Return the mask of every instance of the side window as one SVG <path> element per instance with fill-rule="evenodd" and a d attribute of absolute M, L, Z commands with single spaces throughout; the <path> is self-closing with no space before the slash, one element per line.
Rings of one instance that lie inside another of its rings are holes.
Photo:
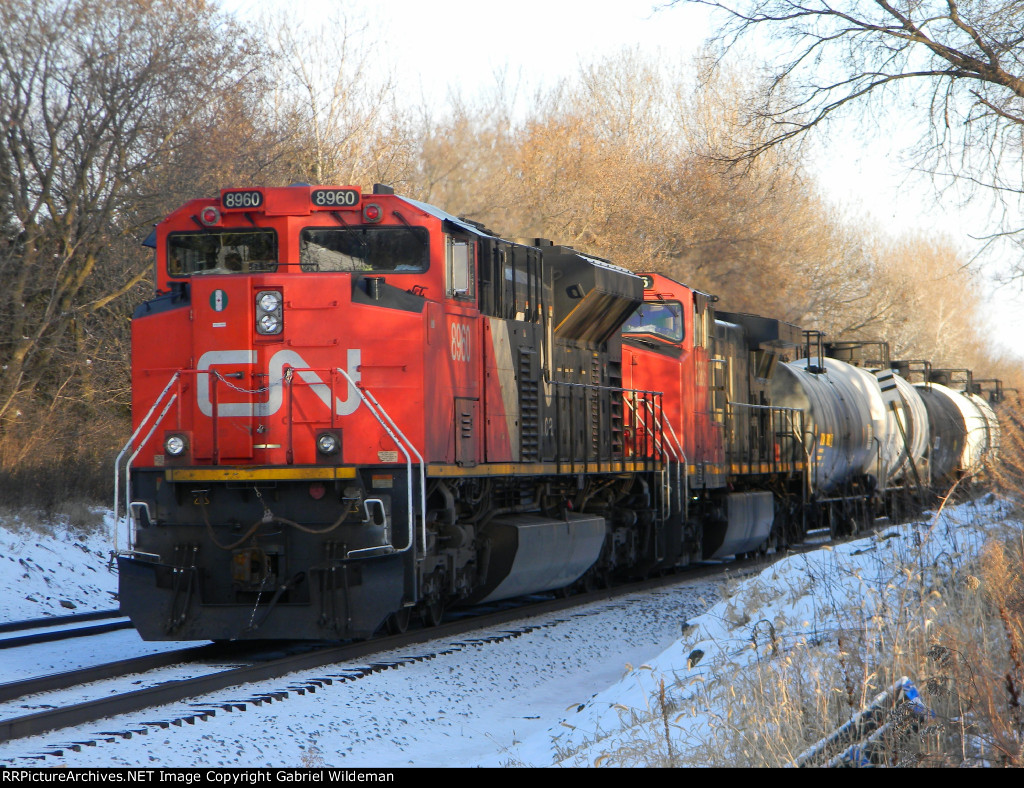
<path fill-rule="evenodd" d="M 539 256 L 522 247 L 517 247 L 513 253 L 508 254 L 505 258 L 503 266 L 504 294 L 504 317 L 520 321 L 540 323 L 540 307 L 541 273 Z"/>
<path fill-rule="evenodd" d="M 507 318 L 522 321 L 532 320 L 530 291 L 533 280 L 528 269 L 528 262 L 524 255 L 509 258 L 504 270 L 508 297 L 506 302 L 507 306 Z"/>
<path fill-rule="evenodd" d="M 701 308 L 700 304 L 695 299 L 694 306 L 693 335 L 695 347 L 706 347 L 705 316 L 706 310 Z"/>
<path fill-rule="evenodd" d="M 682 304 L 677 302 L 644 301 L 627 320 L 622 329 L 622 334 L 652 334 L 677 343 L 682 341 L 685 335 L 684 312 Z"/>
<path fill-rule="evenodd" d="M 449 298 L 472 299 L 475 295 L 475 279 L 474 275 L 475 259 L 475 245 L 472 241 L 448 236 L 447 241 L 447 284 L 446 293 Z"/>

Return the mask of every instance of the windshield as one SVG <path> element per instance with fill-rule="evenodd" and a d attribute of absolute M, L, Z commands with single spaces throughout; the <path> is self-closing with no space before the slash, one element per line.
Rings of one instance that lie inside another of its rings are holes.
<path fill-rule="evenodd" d="M 622 334 L 652 334 L 674 342 L 681 342 L 684 336 L 683 306 L 678 302 L 643 302 L 624 324 L 622 330 Z"/>
<path fill-rule="evenodd" d="M 276 233 L 272 230 L 256 230 L 252 231 L 214 231 L 190 233 L 174 233 L 168 237 L 168 273 L 172 276 L 187 276 L 205 274 L 263 273 L 276 271 L 278 265 Z"/>
<path fill-rule="evenodd" d="M 411 227 L 340 227 L 321 229 L 309 228 L 302 230 L 300 237 L 300 262 L 302 271 L 335 271 L 422 272 L 428 268 L 428 235 L 426 229 Z"/>

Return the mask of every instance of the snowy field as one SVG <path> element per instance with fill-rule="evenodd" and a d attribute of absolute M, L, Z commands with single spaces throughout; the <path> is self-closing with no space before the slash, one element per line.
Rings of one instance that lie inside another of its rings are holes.
<path fill-rule="evenodd" d="M 150 725 L 147 735 L 105 742 L 99 732 L 138 728 L 142 722 L 174 718 L 188 703 L 67 731 L 0 744 L 0 765 L 135 766 L 323 766 L 368 767 L 633 765 L 637 743 L 649 739 L 654 750 L 668 737 L 688 760 L 697 763 L 711 723 L 724 715 L 731 698 L 715 676 L 761 658 L 770 634 L 776 647 L 834 629 L 855 609 L 862 616 L 897 590 L 902 566 L 919 566 L 938 556 L 955 563 L 973 554 L 984 539 L 982 524 L 1000 520 L 998 504 L 964 504 L 915 525 L 893 526 L 872 537 L 783 559 L 751 579 L 715 583 L 694 581 L 661 591 L 590 606 L 577 613 L 531 620 L 521 636 L 490 645 L 463 641 L 431 646 L 432 658 L 416 660 L 425 647 L 374 658 L 374 662 L 414 658 L 405 665 L 300 696 L 167 729 Z M 108 567 L 110 542 L 100 534 L 86 537 L 61 529 L 52 537 L 8 521 L 0 529 L 0 582 L 5 586 L 3 619 L 11 620 L 112 607 L 117 578 Z M 335 666 L 218 694 L 201 702 L 237 700 L 359 667 L 366 662 Z M 154 649 L 129 632 L 117 634 L 109 659 Z M 43 761 L 28 760 L 32 756 L 72 742 L 97 742 Z M 39 653 L 19 661 L 50 666 L 62 660 Z M 12 658 L 0 652 L 5 682 L 13 679 Z M 678 710 L 667 727 L 662 709 L 667 697 Z"/>

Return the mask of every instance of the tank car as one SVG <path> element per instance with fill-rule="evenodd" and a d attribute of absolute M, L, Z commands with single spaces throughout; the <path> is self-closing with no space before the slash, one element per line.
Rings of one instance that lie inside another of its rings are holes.
<path fill-rule="evenodd" d="M 999 444 L 999 423 L 991 405 L 971 389 L 970 375 L 966 381 L 962 392 L 945 385 L 953 383 L 949 369 L 925 372 L 926 380 L 914 385 L 927 410 L 930 425 L 931 437 L 928 452 L 934 484 L 940 493 L 944 493 L 959 483 L 962 479 L 980 474 L 987 463 L 997 456 Z"/>

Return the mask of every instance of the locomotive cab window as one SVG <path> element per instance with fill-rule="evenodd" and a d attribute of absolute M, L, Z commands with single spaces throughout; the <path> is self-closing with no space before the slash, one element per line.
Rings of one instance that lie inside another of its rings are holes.
<path fill-rule="evenodd" d="M 622 334 L 650 334 L 677 343 L 682 341 L 685 334 L 682 303 L 677 302 L 643 302 L 629 318 L 623 326 Z"/>
<path fill-rule="evenodd" d="M 447 282 L 446 293 L 449 298 L 466 299 L 472 299 L 475 295 L 475 244 L 469 240 L 448 236 L 446 246 L 447 268 Z"/>
<path fill-rule="evenodd" d="M 304 228 L 300 235 L 300 268 L 306 272 L 375 272 L 412 273 L 426 271 L 428 263 L 428 235 L 426 229 L 415 227 L 339 227 L 335 228 Z"/>
<path fill-rule="evenodd" d="M 235 231 L 188 233 L 173 233 L 167 237 L 167 266 L 169 275 L 177 277 L 207 274 L 265 273 L 276 271 L 278 265 L 276 232 L 272 230 Z"/>

